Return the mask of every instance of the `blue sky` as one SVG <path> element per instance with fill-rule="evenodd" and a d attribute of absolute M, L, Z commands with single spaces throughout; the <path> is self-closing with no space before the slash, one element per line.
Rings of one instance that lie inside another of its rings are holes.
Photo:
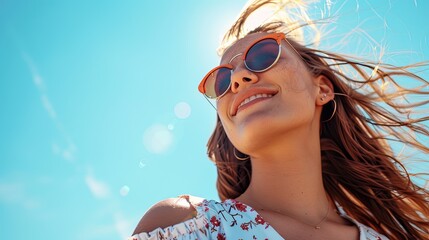
<path fill-rule="evenodd" d="M 186 193 L 217 200 L 215 187 L 216 169 L 206 156 L 206 143 L 215 123 L 215 111 L 197 91 L 197 86 L 202 76 L 219 62 L 215 51 L 223 33 L 236 16 L 246 1 L 240 0 L 196 1 L 147 1 L 143 0 L 107 1 L 41 1 L 0 0 L 0 162 L 0 239 L 59 239 L 106 240 L 123 238 L 130 234 L 143 213 L 153 204 L 162 199 Z M 341 51 L 372 57 L 377 56 L 381 48 L 375 43 L 380 43 L 386 50 L 383 60 L 396 64 L 405 64 L 429 59 L 429 28 L 426 24 L 429 2 L 420 0 L 400 0 L 359 1 L 327 1 L 314 5 L 313 11 L 326 8 L 329 2 L 333 11 L 342 7 L 329 39 L 333 43 L 359 25 L 368 35 L 356 33 L 350 38 L 350 43 L 342 43 Z M 371 43 L 369 36 L 376 41 Z M 428 77 L 427 71 L 421 74 Z"/>

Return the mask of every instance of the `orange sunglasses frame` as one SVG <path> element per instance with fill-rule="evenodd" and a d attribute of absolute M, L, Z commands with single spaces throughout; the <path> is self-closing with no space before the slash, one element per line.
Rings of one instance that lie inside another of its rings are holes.
<path fill-rule="evenodd" d="M 263 72 L 269 69 L 276 64 L 280 56 L 281 50 L 281 40 L 286 39 L 286 37 L 284 33 L 273 33 L 266 35 L 261 38 L 256 40 L 251 44 L 247 47 L 246 51 L 242 54 L 242 59 L 247 69 L 253 72 Z M 245 61 L 247 55 L 250 49 L 256 44 L 261 41 L 265 40 L 266 39 L 274 39 L 279 45 L 279 53 L 277 59 L 270 66 L 265 69 L 261 70 L 256 70 L 250 69 L 247 65 Z M 198 89 L 201 93 L 208 97 L 212 98 L 204 94 L 206 93 L 205 84 L 208 78 L 212 73 L 221 68 L 226 68 L 232 70 L 234 68 L 232 64 L 224 64 L 214 68 L 207 73 L 199 84 Z M 231 80 L 227 90 L 221 95 L 217 97 L 211 99 L 217 99 L 223 96 L 229 89 L 231 85 Z M 241 54 L 237 54 L 236 56 L 240 55 Z"/>

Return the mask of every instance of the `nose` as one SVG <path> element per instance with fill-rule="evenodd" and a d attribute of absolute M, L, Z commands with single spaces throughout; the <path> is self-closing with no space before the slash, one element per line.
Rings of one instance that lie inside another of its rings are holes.
<path fill-rule="evenodd" d="M 231 92 L 236 93 L 246 88 L 255 83 L 259 80 L 257 75 L 251 71 L 246 68 L 243 63 L 236 67 L 233 71 L 231 75 Z"/>

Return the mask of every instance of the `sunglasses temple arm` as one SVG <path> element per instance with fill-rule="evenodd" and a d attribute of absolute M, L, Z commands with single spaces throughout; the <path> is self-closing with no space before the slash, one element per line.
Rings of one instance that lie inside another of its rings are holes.
<path fill-rule="evenodd" d="M 205 95 L 203 95 L 205 98 L 209 103 L 215 110 L 216 111 L 218 110 L 216 108 Z"/>

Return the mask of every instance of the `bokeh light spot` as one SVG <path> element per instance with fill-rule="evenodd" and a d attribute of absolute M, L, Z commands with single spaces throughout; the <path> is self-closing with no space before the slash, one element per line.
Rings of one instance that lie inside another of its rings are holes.
<path fill-rule="evenodd" d="M 174 110 L 176 117 L 177 117 L 181 119 L 185 119 L 189 117 L 191 113 L 191 108 L 189 104 L 185 102 L 180 102 L 176 104 Z"/>
<path fill-rule="evenodd" d="M 121 196 L 127 196 L 130 190 L 130 189 L 127 185 L 123 185 L 125 186 L 122 186 L 119 192 Z"/>
<path fill-rule="evenodd" d="M 148 128 L 145 132 L 143 136 L 143 144 L 146 149 L 150 152 L 155 153 L 162 153 L 168 150 L 171 145 L 173 141 L 173 136 L 171 132 L 166 126 L 159 124 L 155 124 Z"/>

